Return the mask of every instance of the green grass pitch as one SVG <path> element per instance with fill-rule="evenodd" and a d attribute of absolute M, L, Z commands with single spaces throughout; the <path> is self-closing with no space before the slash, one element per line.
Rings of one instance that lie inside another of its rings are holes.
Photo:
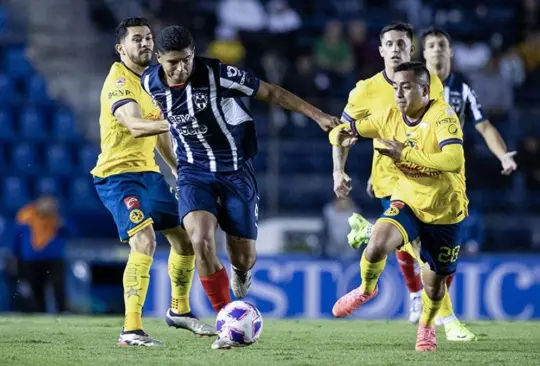
<path fill-rule="evenodd" d="M 121 317 L 82 317 L 2 316 L 0 320 L 0 365 L 68 365 L 72 366 L 97 365 L 133 366 L 138 365 L 246 365 L 253 366 L 276 365 L 504 365 L 540 365 L 540 322 L 474 322 L 467 325 L 479 336 L 478 342 L 466 343 L 446 342 L 442 326 L 438 328 L 438 350 L 433 353 L 418 353 L 414 351 L 416 327 L 403 321 L 307 320 L 283 320 L 265 319 L 262 335 L 258 343 L 250 347 L 225 351 L 210 350 L 212 339 L 198 337 L 184 331 L 168 328 L 162 319 L 145 319 L 145 330 L 151 335 L 165 342 L 166 348 L 118 347 L 115 342 L 122 325 Z"/>

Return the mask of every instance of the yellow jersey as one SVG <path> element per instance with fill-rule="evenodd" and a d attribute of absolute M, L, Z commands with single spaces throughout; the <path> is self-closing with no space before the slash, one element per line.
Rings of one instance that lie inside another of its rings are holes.
<path fill-rule="evenodd" d="M 359 81 L 354 89 L 350 92 L 347 105 L 344 110 L 341 118 L 343 122 L 350 122 L 364 118 L 378 111 L 383 111 L 390 106 L 396 107 L 396 104 L 392 82 L 387 76 L 385 70 L 368 79 Z M 391 159 L 378 153 L 375 149 L 372 164 L 371 178 L 375 196 L 379 198 L 389 197 L 392 193 L 397 178 L 395 167 Z M 430 95 L 431 99 L 439 99 L 444 100 L 444 88 L 442 83 L 436 74 L 431 74 Z M 375 141 L 373 143 L 374 147 L 384 147 Z"/>
<path fill-rule="evenodd" d="M 422 117 L 415 121 L 410 121 L 396 108 L 389 107 L 385 111 L 374 114 L 364 119 L 355 122 L 350 126 L 361 136 L 370 138 L 395 139 L 405 144 L 400 161 L 396 162 L 389 158 L 396 171 L 391 199 L 403 201 L 409 205 L 418 219 L 426 224 L 453 224 L 462 221 L 468 214 L 468 200 L 466 195 L 463 147 L 463 134 L 459 120 L 451 106 L 440 100 L 430 100 L 430 105 Z"/>
<path fill-rule="evenodd" d="M 116 62 L 112 66 L 102 88 L 100 100 L 100 125 L 101 151 L 96 165 L 90 174 L 101 178 L 116 174 L 132 172 L 159 172 L 159 168 L 155 160 L 154 150 L 157 142 L 157 136 L 134 138 L 126 127 L 122 126 L 114 116 L 116 109 L 129 102 L 135 102 L 139 105 L 144 119 L 153 120 L 159 120 L 161 116 L 160 110 L 151 97 L 142 88 L 139 75 L 128 69 L 123 63 Z"/>

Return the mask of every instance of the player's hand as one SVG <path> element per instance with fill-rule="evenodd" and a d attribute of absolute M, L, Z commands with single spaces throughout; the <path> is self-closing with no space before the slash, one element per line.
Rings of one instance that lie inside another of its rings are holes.
<path fill-rule="evenodd" d="M 517 170 L 517 164 L 514 159 L 514 156 L 518 153 L 515 151 L 511 151 L 513 152 L 508 152 L 501 157 L 503 158 L 500 159 L 503 170 L 502 169 L 501 174 L 505 175 L 509 175 L 516 170 Z"/>
<path fill-rule="evenodd" d="M 320 114 L 315 120 L 321 128 L 323 131 L 327 132 L 331 131 L 334 127 L 336 127 L 341 124 L 341 121 L 336 117 L 321 112 Z"/>
<path fill-rule="evenodd" d="M 345 147 L 350 147 L 355 144 L 358 139 L 351 130 L 349 125 L 343 123 L 338 126 L 330 131 L 329 135 L 329 139 L 330 143 L 334 146 Z"/>
<path fill-rule="evenodd" d="M 370 176 L 367 182 L 366 191 L 369 197 L 373 198 L 375 197 L 374 193 L 374 189 L 373 188 L 371 176 Z"/>
<path fill-rule="evenodd" d="M 334 185 L 334 192 L 338 198 L 347 198 L 352 188 L 351 179 L 345 172 L 337 171 L 333 173 Z"/>
<path fill-rule="evenodd" d="M 402 151 L 405 147 L 406 146 L 402 143 L 394 139 L 392 140 L 382 139 L 378 139 L 376 140 L 388 147 L 386 148 L 374 148 L 381 154 L 387 156 L 391 158 L 396 161 L 398 161 L 401 159 L 401 155 Z"/>

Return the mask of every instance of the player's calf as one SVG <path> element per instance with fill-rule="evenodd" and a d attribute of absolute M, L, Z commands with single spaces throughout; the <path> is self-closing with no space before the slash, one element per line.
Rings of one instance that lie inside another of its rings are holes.
<path fill-rule="evenodd" d="M 217 257 L 214 234 L 217 226 L 217 220 L 215 216 L 209 212 L 205 211 L 193 211 L 184 216 L 184 225 L 188 234 L 194 249 L 197 262 L 197 268 L 201 281 L 203 287 L 212 304 L 213 308 L 217 312 L 223 307 L 231 301 L 229 291 L 229 279 L 226 271 Z"/>
<path fill-rule="evenodd" d="M 236 298 L 242 298 L 246 296 L 251 284 L 251 268 L 254 266 L 256 259 L 255 240 L 237 237 L 238 236 L 227 235 L 227 241 L 228 251 L 231 264 L 231 287 Z"/>

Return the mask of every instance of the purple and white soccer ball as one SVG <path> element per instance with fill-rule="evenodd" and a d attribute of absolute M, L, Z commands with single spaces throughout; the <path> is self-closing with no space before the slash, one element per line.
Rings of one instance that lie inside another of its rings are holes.
<path fill-rule="evenodd" d="M 226 342 L 232 347 L 246 347 L 256 342 L 259 338 L 261 334 L 263 326 L 263 319 L 258 309 L 253 305 L 247 302 L 241 301 L 235 301 L 228 304 L 223 308 L 219 312 L 216 319 L 216 328 L 218 333 L 218 337 Z"/>

